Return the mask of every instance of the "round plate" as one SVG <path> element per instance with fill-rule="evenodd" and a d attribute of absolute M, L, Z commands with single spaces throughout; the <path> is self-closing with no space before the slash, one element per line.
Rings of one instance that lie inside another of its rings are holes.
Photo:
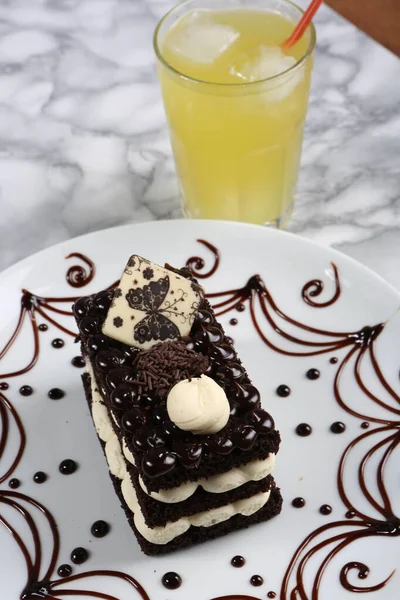
<path fill-rule="evenodd" d="M 400 295 L 375 274 L 341 254 L 292 235 L 248 225 L 197 221 L 177 221 L 142 224 L 103 231 L 63 243 L 16 264 L 1 275 L 0 335 L 0 379 L 1 386 L 0 489 L 1 598 L 65 598 L 67 590 L 79 590 L 75 598 L 86 598 L 96 589 L 108 600 L 147 598 L 143 590 L 135 588 L 134 578 L 141 584 L 151 600 L 207 600 L 221 596 L 263 598 L 333 600 L 349 597 L 349 591 L 368 590 L 374 599 L 395 600 L 400 588 L 400 569 L 387 579 L 400 565 L 400 491 L 398 465 L 400 440 L 399 315 Z M 217 246 L 221 260 L 213 274 L 200 280 L 208 292 L 242 291 L 211 297 L 213 305 L 226 300 L 227 311 L 220 319 L 256 385 L 261 389 L 264 407 L 272 414 L 283 439 L 275 474 L 285 500 L 282 514 L 271 521 L 165 557 L 151 558 L 142 554 L 118 504 L 84 399 L 80 378 L 82 371 L 70 363 L 80 350 L 74 341 L 75 323 L 68 313 L 74 296 L 86 295 L 108 286 L 118 279 L 128 256 L 135 252 L 162 264 L 184 265 L 190 256 L 204 257 L 205 265 L 198 261 L 199 274 L 207 275 L 216 257 L 199 239 Z M 84 574 L 82 578 L 58 581 L 57 568 L 64 563 L 71 564 L 70 551 L 79 546 L 89 550 L 89 559 L 80 566 L 73 565 L 73 575 Z M 160 584 L 163 573 L 177 571 L 184 581 L 178 590 L 168 591 Z M 91 535 L 90 527 L 99 518 L 111 524 L 110 534 L 98 540 Z M 78 471 L 68 476 L 59 473 L 59 463 L 68 458 L 77 461 Z M 313 429 L 308 438 L 297 435 L 296 426 L 307 422 Z M 65 391 L 65 397 L 51 401 L 47 392 L 55 386 Z M 232 568 L 230 559 L 239 553 L 247 560 L 243 568 Z M 32 475 L 41 470 L 49 476 L 44 484 L 34 483 Z M 338 420 L 346 425 L 342 434 L 332 433 L 330 426 Z M 256 573 L 264 579 L 262 587 L 251 587 L 249 580 Z M 285 398 L 275 393 L 279 385 L 287 385 L 292 392 Z M 293 498 L 302 497 L 307 503 L 300 509 L 292 506 Z M 11 476 L 22 483 L 13 493 L 9 486 Z M 35 321 L 48 326 L 34 337 Z M 20 395 L 21 386 L 32 386 L 32 395 Z M 327 503 L 333 510 L 321 515 L 320 507 Z M 245 310 L 235 308 L 241 293 Z M 308 378 L 309 369 L 318 369 L 317 378 Z M 123 580 L 114 570 L 131 576 Z M 61 546 L 56 557 L 58 531 Z M 91 279 L 90 260 L 96 267 Z M 59 337 L 65 343 L 51 343 Z"/>

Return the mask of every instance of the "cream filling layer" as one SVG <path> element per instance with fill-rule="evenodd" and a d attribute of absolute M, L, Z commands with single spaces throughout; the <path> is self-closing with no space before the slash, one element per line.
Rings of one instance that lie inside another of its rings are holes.
<path fill-rule="evenodd" d="M 163 527 L 149 528 L 146 524 L 138 502 L 137 496 L 126 467 L 121 446 L 112 426 L 108 412 L 96 387 L 93 370 L 88 363 L 87 371 L 91 378 L 92 404 L 92 415 L 95 427 L 99 437 L 105 444 L 105 452 L 110 471 L 115 476 L 121 480 L 121 491 L 126 503 L 134 515 L 135 526 L 144 538 L 151 543 L 158 544 L 166 544 L 187 531 L 191 526 L 210 527 L 226 520 L 237 514 L 249 516 L 261 509 L 266 503 L 270 496 L 270 491 L 257 494 L 251 497 L 217 508 L 206 511 L 168 523 Z M 126 446 L 124 452 L 125 456 L 131 454 Z"/>
<path fill-rule="evenodd" d="M 175 503 L 187 500 L 201 486 L 207 493 L 225 493 L 251 481 L 259 481 L 272 473 L 275 465 L 275 456 L 272 452 L 266 459 L 253 461 L 244 466 L 232 469 L 226 473 L 200 479 L 196 482 L 187 482 L 171 489 L 154 492 L 149 492 L 140 476 L 139 481 L 143 491 L 157 501 L 165 503 Z M 96 429 L 100 438 L 106 443 L 116 436 L 113 429 L 107 409 L 100 396 L 93 403 L 92 412 Z M 134 458 L 123 439 L 123 453 L 127 461 L 136 466 Z M 115 451 L 112 455 L 112 468 L 117 471 L 123 467 L 113 463 L 118 460 Z M 93 382 L 92 369 L 87 368 Z M 114 415 L 112 414 L 113 421 L 118 425 Z M 92 389 L 93 398 L 94 393 Z"/>

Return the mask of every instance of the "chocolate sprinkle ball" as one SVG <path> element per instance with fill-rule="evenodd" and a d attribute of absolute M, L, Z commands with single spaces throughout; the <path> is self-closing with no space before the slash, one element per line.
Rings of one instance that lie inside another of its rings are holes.
<path fill-rule="evenodd" d="M 170 590 L 174 590 L 179 588 L 181 586 L 182 582 L 181 576 L 178 573 L 174 572 L 168 572 L 163 575 L 162 580 L 161 580 L 164 587 Z"/>
<path fill-rule="evenodd" d="M 236 568 L 240 568 L 244 566 L 246 561 L 245 561 L 244 557 L 240 555 L 235 555 L 231 560 L 231 565 Z"/>
<path fill-rule="evenodd" d="M 330 505 L 326 504 L 325 504 L 320 507 L 319 512 L 323 515 L 328 515 L 332 513 L 332 508 Z"/>
<path fill-rule="evenodd" d="M 286 385 L 282 384 L 281 386 L 280 384 L 276 390 L 276 394 L 280 397 L 287 397 L 289 396 L 291 392 L 290 388 Z"/>
<path fill-rule="evenodd" d="M 306 376 L 309 380 L 316 380 L 320 377 L 320 373 L 318 369 L 312 368 L 307 371 Z"/>
<path fill-rule="evenodd" d="M 305 506 L 306 502 L 304 498 L 300 497 L 297 497 L 292 500 L 292 506 L 295 508 L 302 508 Z"/>
<path fill-rule="evenodd" d="M 11 489 L 15 489 L 19 488 L 20 484 L 21 484 L 19 479 L 15 478 L 12 478 L 9 482 L 9 484 L 8 484 Z"/>
<path fill-rule="evenodd" d="M 234 326 L 238 324 L 238 320 L 235 318 L 231 318 L 229 322 L 230 324 L 230 325 Z"/>
<path fill-rule="evenodd" d="M 47 324 L 43 324 L 45 323 L 41 324 L 40 324 L 38 328 L 40 331 L 44 332 L 48 330 L 48 328 Z"/>
<path fill-rule="evenodd" d="M 354 510 L 350 510 L 346 512 L 345 516 L 347 519 L 351 519 L 355 517 L 356 516 L 356 512 Z"/>
<path fill-rule="evenodd" d="M 250 579 L 250 584 L 253 586 L 257 587 L 262 586 L 264 582 L 263 578 L 259 575 L 253 575 Z"/>
<path fill-rule="evenodd" d="M 92 526 L 91 527 L 91 532 L 94 537 L 98 538 L 102 538 L 106 536 L 109 532 L 110 528 L 109 524 L 103 520 L 99 520 L 95 522 L 94 522 Z"/>
<path fill-rule="evenodd" d="M 62 348 L 65 344 L 65 342 L 60 338 L 54 338 L 56 339 L 52 340 L 51 344 L 53 348 L 58 349 Z"/>
<path fill-rule="evenodd" d="M 332 357 L 329 362 L 332 364 L 337 364 L 338 360 L 338 358 L 336 357 Z"/>
<path fill-rule="evenodd" d="M 48 393 L 48 397 L 53 400 L 58 400 L 64 397 L 65 396 L 65 392 L 59 388 L 52 388 Z"/>
<path fill-rule="evenodd" d="M 276 593 L 273 591 L 269 591 L 267 595 L 268 600 L 269 599 L 273 599 L 276 598 Z"/>
<path fill-rule="evenodd" d="M 19 390 L 19 392 L 21 395 L 26 397 L 32 395 L 33 392 L 33 388 L 32 387 L 28 385 L 23 385 Z"/>
<path fill-rule="evenodd" d="M 44 472 L 40 471 L 39 471 L 35 473 L 33 477 L 33 481 L 38 484 L 42 484 L 43 483 L 47 480 L 47 476 Z"/>
<path fill-rule="evenodd" d="M 66 459 L 60 463 L 59 468 L 60 473 L 64 475 L 68 475 L 72 474 L 77 470 L 78 466 L 76 462 L 74 460 L 70 459 Z"/>
<path fill-rule="evenodd" d="M 75 564 L 79 565 L 85 562 L 88 558 L 88 552 L 85 548 L 81 547 L 77 547 L 71 552 L 71 556 L 70 557 L 72 562 Z"/>
<path fill-rule="evenodd" d="M 368 429 L 370 427 L 370 423 L 366 421 L 365 421 L 361 423 L 360 427 L 363 429 Z"/>
<path fill-rule="evenodd" d="M 3 391 L 7 390 L 9 388 L 9 384 L 6 382 L 1 382 L 0 385 L 0 390 Z"/>
<path fill-rule="evenodd" d="M 57 570 L 57 574 L 62 578 L 70 576 L 72 573 L 72 567 L 68 564 L 62 564 Z"/>
<path fill-rule="evenodd" d="M 156 387 L 159 398 L 165 398 L 172 387 L 178 382 L 182 380 L 200 376 L 206 372 L 209 366 L 209 361 L 207 357 L 201 354 L 187 348 L 186 344 L 182 341 L 174 341 L 155 345 L 145 353 L 141 353 L 137 362 L 138 380 L 143 383 L 143 386 L 151 392 Z"/>
<path fill-rule="evenodd" d="M 79 368 L 84 368 L 86 363 L 85 362 L 84 358 L 81 356 L 76 356 L 72 358 L 71 363 L 74 367 Z"/>
<path fill-rule="evenodd" d="M 309 424 L 305 423 L 300 423 L 296 428 L 296 433 L 301 437 L 306 437 L 312 434 L 312 428 Z"/>

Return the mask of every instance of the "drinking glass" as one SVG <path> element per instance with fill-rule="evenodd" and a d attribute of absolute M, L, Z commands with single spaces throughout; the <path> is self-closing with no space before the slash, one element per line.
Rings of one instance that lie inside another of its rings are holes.
<path fill-rule="evenodd" d="M 154 41 L 159 76 L 181 192 L 183 212 L 186 217 L 232 220 L 271 225 L 280 228 L 285 226 L 294 208 L 294 200 L 300 162 L 304 123 L 307 111 L 315 42 L 315 30 L 312 24 L 291 53 L 294 58 L 292 65 L 283 72 L 256 81 L 219 82 L 215 76 L 212 65 L 202 69 L 202 78 L 188 66 L 178 68 L 168 45 L 168 31 L 190 13 L 196 16 L 202 11 L 211 18 L 214 14 L 218 17 L 218 11 L 235 11 L 239 26 L 249 11 L 264 11 L 272 23 L 269 31 L 274 39 L 266 42 L 278 46 L 290 33 L 303 14 L 301 9 L 287 0 L 187 0 L 171 10 L 160 22 L 155 30 Z M 201 46 L 196 51 L 202 53 Z"/>

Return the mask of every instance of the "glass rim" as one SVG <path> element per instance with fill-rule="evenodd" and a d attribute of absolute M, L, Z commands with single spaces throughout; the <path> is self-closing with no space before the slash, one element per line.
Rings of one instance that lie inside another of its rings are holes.
<path fill-rule="evenodd" d="M 312 21 L 309 26 L 310 34 L 310 42 L 304 54 L 297 60 L 295 64 L 279 74 L 258 80 L 246 82 L 232 82 L 226 83 L 204 80 L 189 76 L 172 66 L 162 55 L 158 42 L 158 35 L 161 27 L 169 16 L 173 14 L 176 10 L 194 0 L 182 0 L 165 14 L 160 20 L 157 25 L 153 35 L 153 45 L 156 56 L 161 63 L 180 78 L 192 83 L 217 86 L 234 89 L 247 88 L 251 86 L 256 86 L 263 83 L 273 81 L 277 81 L 298 68 L 312 53 L 316 44 L 316 30 Z M 305 11 L 291 0 L 281 0 L 286 4 L 291 6 L 297 9 L 302 16 Z"/>

